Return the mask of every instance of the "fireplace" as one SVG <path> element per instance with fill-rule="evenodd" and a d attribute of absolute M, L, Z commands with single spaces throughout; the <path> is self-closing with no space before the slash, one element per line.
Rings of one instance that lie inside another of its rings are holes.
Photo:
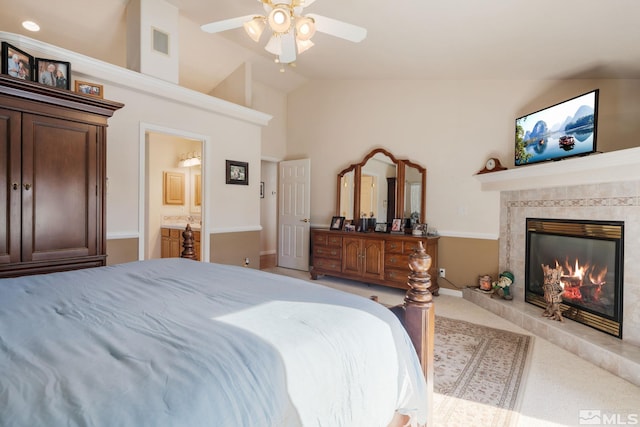
<path fill-rule="evenodd" d="M 544 277 L 542 266 L 562 267 L 561 284 L 563 291 L 561 309 L 563 316 L 622 339 L 623 255 L 624 222 L 620 221 L 596 221 L 526 218 L 525 301 L 542 308 L 546 307 L 543 290 Z"/>

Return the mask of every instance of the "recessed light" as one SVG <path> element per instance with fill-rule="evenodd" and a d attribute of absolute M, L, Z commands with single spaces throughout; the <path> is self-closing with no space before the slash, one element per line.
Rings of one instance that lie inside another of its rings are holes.
<path fill-rule="evenodd" d="M 22 22 L 22 25 L 26 30 L 36 32 L 40 30 L 40 26 L 36 23 L 32 21 L 27 20 L 27 21 Z"/>

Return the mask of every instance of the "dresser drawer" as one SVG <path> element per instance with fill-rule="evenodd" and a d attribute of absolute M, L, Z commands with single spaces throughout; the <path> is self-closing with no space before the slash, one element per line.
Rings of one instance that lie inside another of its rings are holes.
<path fill-rule="evenodd" d="M 397 269 L 385 268 L 385 279 L 386 281 L 404 285 L 408 288 L 407 282 L 408 282 L 409 273 L 408 269 Z"/>
<path fill-rule="evenodd" d="M 341 260 L 337 259 L 321 258 L 314 258 L 313 263 L 313 268 L 322 271 L 327 271 L 340 272 L 342 264 Z"/>
<path fill-rule="evenodd" d="M 312 241 L 314 245 L 321 245 L 336 246 L 340 247 L 342 244 L 342 236 L 336 235 L 329 233 L 323 232 L 321 233 L 312 233 Z"/>
<path fill-rule="evenodd" d="M 404 242 L 403 253 L 408 254 L 410 254 L 414 252 L 419 246 L 419 244 L 420 240 L 409 240 Z M 423 245 L 427 252 L 429 252 L 428 243 L 426 240 L 423 240 Z"/>
<path fill-rule="evenodd" d="M 338 246 L 317 246 L 317 245 L 313 247 L 313 254 L 314 258 L 319 257 L 335 259 L 342 259 L 342 248 Z"/>
<path fill-rule="evenodd" d="M 385 253 L 403 253 L 403 241 L 399 240 L 386 240 L 385 243 Z"/>
<path fill-rule="evenodd" d="M 399 253 L 385 253 L 385 268 L 394 268 L 403 269 L 408 272 L 409 266 L 409 256 Z"/>

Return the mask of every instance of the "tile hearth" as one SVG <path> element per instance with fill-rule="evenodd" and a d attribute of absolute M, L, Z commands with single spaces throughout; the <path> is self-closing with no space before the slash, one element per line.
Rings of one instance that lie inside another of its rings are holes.
<path fill-rule="evenodd" d="M 524 302 L 521 294 L 517 294 L 512 301 L 495 298 L 471 288 L 463 289 L 463 298 L 502 317 L 544 339 L 636 385 L 640 387 L 640 347 L 630 344 L 574 321 L 567 319 L 562 322 L 554 321 L 542 316 L 542 309 Z"/>

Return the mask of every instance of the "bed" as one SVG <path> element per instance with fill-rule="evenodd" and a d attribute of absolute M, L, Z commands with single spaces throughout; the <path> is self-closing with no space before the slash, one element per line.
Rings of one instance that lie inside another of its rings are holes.
<path fill-rule="evenodd" d="M 0 280 L 0 426 L 185 426 L 246 427 L 275 426 L 386 427 L 400 415 L 413 426 L 426 424 L 428 395 L 424 374 L 412 342 L 399 320 L 390 310 L 374 301 L 305 281 L 246 268 L 173 258 L 135 262 L 105 267 Z"/>

